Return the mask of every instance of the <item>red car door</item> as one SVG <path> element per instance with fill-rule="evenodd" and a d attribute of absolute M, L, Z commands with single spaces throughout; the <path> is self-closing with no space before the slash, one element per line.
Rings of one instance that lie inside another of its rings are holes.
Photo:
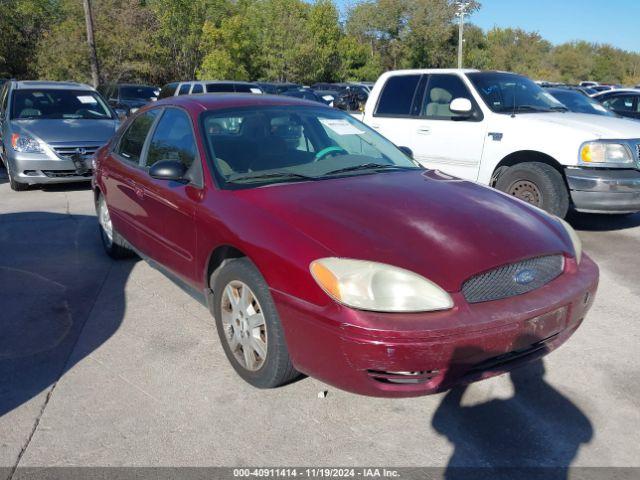
<path fill-rule="evenodd" d="M 158 161 L 165 160 L 180 161 L 195 174 L 191 177 L 201 179 L 202 166 L 198 156 L 193 127 L 189 115 L 180 108 L 165 108 L 152 133 L 143 159 L 144 173 L 138 183 L 141 188 L 141 204 L 145 213 L 143 221 L 149 256 L 183 280 L 195 286 L 199 280 L 195 267 L 196 242 L 195 213 L 201 201 L 203 190 L 202 182 L 198 180 L 187 183 L 155 179 L 148 174 L 149 168 Z"/>
<path fill-rule="evenodd" d="M 145 215 L 141 202 L 141 190 L 138 184 L 144 172 L 139 164 L 148 134 L 160 111 L 155 109 L 138 116 L 128 127 L 114 147 L 107 155 L 101 166 L 101 173 L 102 183 L 110 214 L 114 227 L 124 238 L 137 248 L 143 250 L 143 242 L 140 232 Z"/>

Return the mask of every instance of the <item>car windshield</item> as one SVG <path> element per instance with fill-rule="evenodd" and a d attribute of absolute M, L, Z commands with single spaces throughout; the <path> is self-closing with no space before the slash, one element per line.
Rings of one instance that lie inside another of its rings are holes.
<path fill-rule="evenodd" d="M 155 88 L 147 86 L 124 86 L 120 88 L 120 97 L 124 99 L 136 99 L 148 100 L 155 96 Z"/>
<path fill-rule="evenodd" d="M 594 114 L 606 116 L 616 116 L 614 113 L 608 110 L 598 102 L 578 92 L 567 90 L 551 90 L 550 93 L 572 112 L 581 113 Z"/>
<path fill-rule="evenodd" d="M 92 91 L 86 90 L 46 89 L 26 89 L 15 91 L 13 95 L 12 108 L 12 119 L 112 119 L 112 113 L 98 94 Z"/>
<path fill-rule="evenodd" d="M 479 72 L 467 74 L 473 84 L 488 107 L 493 111 L 499 113 L 534 113 L 567 110 L 564 106 L 531 80 L 521 75 L 497 72 Z"/>
<path fill-rule="evenodd" d="M 337 110 L 303 106 L 262 106 L 204 112 L 201 116 L 201 124 L 220 179 L 230 188 L 244 188 L 267 184 L 306 180 L 317 180 L 350 175 L 360 175 L 408 169 L 423 169 L 420 165 L 408 157 L 389 141 L 352 117 Z"/>

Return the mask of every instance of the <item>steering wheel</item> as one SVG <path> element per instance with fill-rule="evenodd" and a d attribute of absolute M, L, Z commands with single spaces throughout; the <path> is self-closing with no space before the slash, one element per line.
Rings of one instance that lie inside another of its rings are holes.
<path fill-rule="evenodd" d="M 315 157 L 315 161 L 318 161 L 330 154 L 339 152 L 341 153 L 348 154 L 348 152 L 344 149 L 340 147 L 336 146 L 331 146 L 323 149 L 316 153 Z"/>

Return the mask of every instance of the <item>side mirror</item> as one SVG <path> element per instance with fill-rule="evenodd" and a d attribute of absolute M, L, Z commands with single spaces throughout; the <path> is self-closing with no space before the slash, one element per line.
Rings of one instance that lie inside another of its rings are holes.
<path fill-rule="evenodd" d="M 121 108 L 117 108 L 114 110 L 119 120 L 124 121 L 126 118 L 128 114 L 127 110 Z"/>
<path fill-rule="evenodd" d="M 186 167 L 182 162 L 171 160 L 161 160 L 152 165 L 149 170 L 149 175 L 153 178 L 161 180 L 176 181 L 181 182 L 185 181 L 185 175 L 187 171 Z"/>
<path fill-rule="evenodd" d="M 401 146 L 397 148 L 404 153 L 408 157 L 413 159 L 413 152 L 409 147 L 403 146 Z"/>
<path fill-rule="evenodd" d="M 449 108 L 450 108 L 451 112 L 457 115 L 464 116 L 470 116 L 473 110 L 473 106 L 470 100 L 466 98 L 455 98 L 450 104 Z"/>

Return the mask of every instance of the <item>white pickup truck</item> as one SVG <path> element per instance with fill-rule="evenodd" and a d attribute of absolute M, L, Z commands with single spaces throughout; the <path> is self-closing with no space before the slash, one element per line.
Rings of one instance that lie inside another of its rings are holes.
<path fill-rule="evenodd" d="M 366 104 L 363 121 L 399 146 L 410 149 L 415 159 L 423 165 L 458 177 L 494 187 L 562 217 L 570 207 L 582 212 L 603 213 L 628 213 L 640 211 L 640 121 L 604 116 L 568 112 L 565 107 L 528 78 L 507 72 L 484 72 L 473 70 L 426 70 L 388 71 L 378 79 Z"/>

